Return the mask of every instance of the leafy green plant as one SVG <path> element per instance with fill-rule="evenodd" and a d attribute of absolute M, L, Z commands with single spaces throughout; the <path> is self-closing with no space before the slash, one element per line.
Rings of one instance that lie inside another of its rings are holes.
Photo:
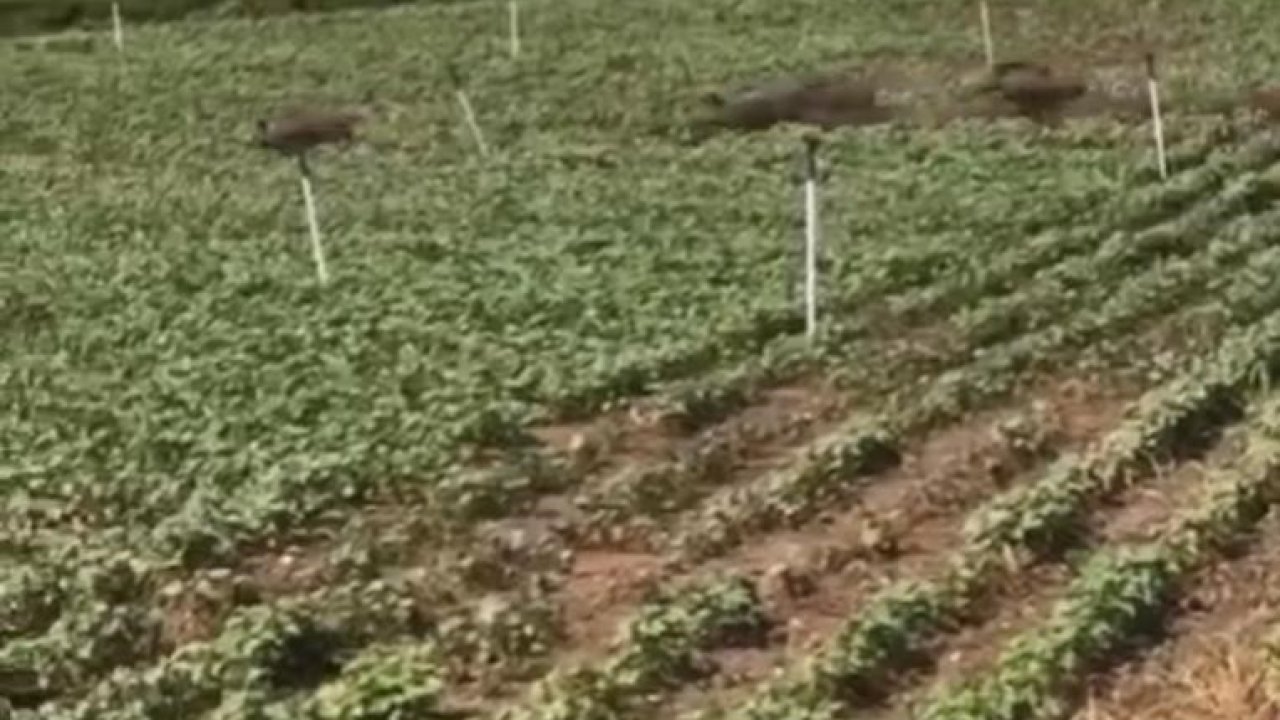
<path fill-rule="evenodd" d="M 759 642 L 767 624 L 752 585 L 744 579 L 732 577 L 716 583 L 668 593 L 641 608 L 620 637 L 618 650 L 600 665 L 554 673 L 536 686 L 529 704 L 501 715 L 512 720 L 586 719 L 634 714 L 670 689 L 698 674 L 699 653 L 715 646 Z"/>
<path fill-rule="evenodd" d="M 430 645 L 416 644 L 405 647 L 380 645 L 370 646 L 349 662 L 338 679 L 320 687 L 306 706 L 302 716 L 319 720 L 407 720 L 411 718 L 429 718 L 435 716 L 443 688 L 438 651 Z"/>

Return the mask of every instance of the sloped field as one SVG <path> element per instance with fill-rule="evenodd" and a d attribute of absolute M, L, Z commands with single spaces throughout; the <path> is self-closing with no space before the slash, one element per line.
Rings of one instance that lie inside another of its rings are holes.
<path fill-rule="evenodd" d="M 1280 472 L 1280 402 L 1270 381 L 1280 359 L 1280 136 L 1241 119 L 1192 112 L 1269 71 L 1262 48 L 1277 29 L 1265 3 L 1168 2 L 1159 36 L 1170 81 L 1170 179 L 1156 176 L 1147 128 L 1088 117 L 1049 131 L 1020 121 L 898 124 L 833 133 L 824 146 L 822 335 L 806 344 L 797 302 L 799 218 L 793 129 L 686 144 L 679 129 L 702 91 L 729 82 L 828 63 L 869 62 L 908 106 L 936 104 L 981 62 L 968 2 L 572 2 L 524 6 L 524 54 L 506 57 L 504 7 L 478 4 L 134 29 L 123 60 L 101 44 L 11 41 L 1 45 L 0 230 L 0 693 L 22 718 L 555 718 L 914 718 L 1167 717 L 1169 698 L 1204 702 L 1204 687 L 1178 678 L 1219 678 L 1245 710 L 1267 718 L 1271 578 Z M 255 117 L 291 100 L 355 101 L 372 91 L 377 115 L 362 146 L 317 157 L 320 208 L 333 282 L 315 282 L 292 166 L 249 146 Z M 1114 3 L 1074 3 L 1070 12 L 1046 1 L 997 12 L 1001 49 L 1067 58 L 1116 88 L 1137 87 L 1136 19 Z M 444 69 L 456 60 L 494 154 L 475 154 Z M 1213 638 L 1223 660 L 1206 668 L 1201 644 Z"/>

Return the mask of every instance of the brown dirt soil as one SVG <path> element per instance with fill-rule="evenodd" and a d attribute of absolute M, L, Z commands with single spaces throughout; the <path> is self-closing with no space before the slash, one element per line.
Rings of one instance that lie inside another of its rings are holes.
<path fill-rule="evenodd" d="M 160 639 L 161 645 L 168 652 L 188 643 L 209 640 L 216 634 L 216 630 L 225 614 L 225 609 L 192 593 L 184 591 L 163 603 Z"/>
<path fill-rule="evenodd" d="M 161 614 L 160 646 L 170 652 L 187 643 L 208 640 L 214 637 L 222 623 L 236 606 L 261 600 L 261 592 L 255 584 L 228 570 L 219 569 L 200 572 L 185 581 L 176 577 L 159 587 L 157 601 Z"/>
<path fill-rule="evenodd" d="M 326 579 L 330 545 L 326 543 L 316 545 L 292 546 L 281 551 L 247 557 L 241 565 L 256 587 L 265 595 L 278 597 L 313 589 L 322 585 Z"/>
<path fill-rule="evenodd" d="M 588 551 L 576 553 L 570 570 L 558 594 L 568 638 L 565 648 L 573 648 L 565 654 L 571 659 L 601 655 L 617 637 L 625 620 L 661 582 L 661 559 L 651 554 Z"/>
<path fill-rule="evenodd" d="M 1274 512 L 1263 522 L 1245 556 L 1218 564 L 1196 575 L 1170 626 L 1167 641 L 1146 656 L 1113 672 L 1095 677 L 1073 720 L 1274 720 L 1280 717 L 1280 694 L 1275 675 L 1264 667 L 1261 640 L 1275 630 L 1280 604 L 1280 516 Z"/>

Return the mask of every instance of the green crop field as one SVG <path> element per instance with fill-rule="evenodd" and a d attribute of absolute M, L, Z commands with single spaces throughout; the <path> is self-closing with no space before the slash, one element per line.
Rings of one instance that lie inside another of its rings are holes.
<path fill-rule="evenodd" d="M 1170 174 L 1160 178 L 1150 123 L 1084 110 L 1053 126 L 965 111 L 960 96 L 984 66 L 976 0 L 520 0 L 521 53 L 509 54 L 507 3 L 474 1 L 256 18 L 193 17 L 161 24 L 127 23 L 123 54 L 107 30 L 0 40 L 0 717 L 49 720 L 778 719 L 1274 718 L 1280 551 L 1280 397 L 1280 136 L 1242 102 L 1251 88 L 1280 80 L 1280 19 L 1271 0 L 992 1 L 998 55 L 1043 59 L 1081 74 L 1106 97 L 1144 99 L 1143 47 L 1159 54 Z M 891 123 L 828 131 L 821 142 L 819 330 L 807 339 L 801 289 L 803 227 L 797 125 L 689 141 L 705 93 L 796 72 L 849 66 L 865 69 L 896 107 Z M 358 103 L 368 99 L 372 117 L 353 146 L 318 150 L 311 164 L 330 282 L 316 278 L 295 165 L 254 145 L 256 120 L 297 102 Z M 478 153 L 448 71 L 456 69 L 490 152 Z"/>

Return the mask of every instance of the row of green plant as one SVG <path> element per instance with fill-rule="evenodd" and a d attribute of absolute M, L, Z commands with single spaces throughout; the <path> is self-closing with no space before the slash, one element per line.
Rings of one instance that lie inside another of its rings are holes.
<path fill-rule="evenodd" d="M 837 632 L 825 648 L 802 669 L 771 684 L 725 716 L 753 718 L 835 718 L 847 704 L 860 704 L 878 695 L 895 672 L 907 668 L 934 644 L 933 638 L 963 617 L 973 603 L 984 596 L 993 579 L 1039 557 L 1056 556 L 1080 538 L 1078 523 L 1092 500 L 1138 472 L 1148 472 L 1178 446 L 1178 439 L 1199 432 L 1207 432 L 1231 419 L 1221 413 L 1221 396 L 1201 389 L 1200 380 L 1231 375 L 1236 405 L 1243 405 L 1248 394 L 1264 385 L 1269 374 L 1280 367 L 1280 315 L 1272 315 L 1257 324 L 1237 328 L 1210 361 L 1193 365 L 1179 378 L 1147 393 L 1136 405 L 1137 413 L 1084 456 L 1067 456 L 1046 471 L 1045 476 L 1027 488 L 994 499 L 969 517 L 966 545 L 957 552 L 948 569 L 940 578 L 908 580 L 885 590 Z M 1017 528 L 1017 532 L 983 533 L 973 528 L 996 527 Z"/>
<path fill-rule="evenodd" d="M 1088 672 L 1114 659 L 1118 650 L 1132 647 L 1138 635 L 1156 635 L 1182 579 L 1240 541 L 1280 499 L 1280 438 L 1271 431 L 1280 416 L 1280 398 L 1272 397 L 1260 411 L 1268 416 L 1262 427 L 1250 426 L 1250 444 L 1243 458 L 1226 467 L 1214 468 L 1209 473 L 1210 492 L 1202 504 L 1183 513 L 1158 541 L 1141 546 L 1099 551 L 1084 566 L 1042 624 L 1013 638 L 991 670 L 941 692 L 915 715 L 923 720 L 1018 720 L 1061 716 L 1071 704 L 1070 692 L 1079 689 Z"/>
<path fill-rule="evenodd" d="M 969 231 L 944 230 L 919 242 L 907 242 L 861 251 L 857 260 L 841 260 L 837 266 L 852 265 L 840 278 L 831 297 L 823 299 L 838 311 L 857 311 L 870 302 L 881 303 L 906 320 L 918 323 L 937 310 L 967 305 L 995 292 L 1007 292 L 1030 273 L 1087 250 L 1116 231 L 1149 227 L 1181 214 L 1203 197 L 1215 194 L 1224 177 L 1254 166 L 1257 140 L 1242 148 L 1231 145 L 1213 145 L 1209 138 L 1200 138 L 1181 149 L 1190 159 L 1203 159 L 1205 163 L 1173 175 L 1167 183 L 1155 183 L 1143 175 L 1123 176 L 1115 194 L 1102 198 L 1091 207 L 1080 208 L 1070 223 L 1047 223 L 1045 230 L 1028 227 L 1032 219 L 982 235 Z M 962 243 L 968 252 L 956 253 L 957 243 Z M 868 330 L 861 325 L 853 325 L 859 334 Z"/>
<path fill-rule="evenodd" d="M 1233 222 L 1227 233 L 1194 255 L 1152 267 L 1120 286 L 1097 311 L 1082 311 L 1067 322 L 984 351 L 973 363 L 942 374 L 926 383 L 924 388 L 905 392 L 901 411 L 890 411 L 877 418 L 857 418 L 804 452 L 811 456 L 743 488 L 736 488 L 714 499 L 712 506 L 703 508 L 672 542 L 681 553 L 691 558 L 717 553 L 737 543 L 746 533 L 801 521 L 840 497 L 858 489 L 852 481 L 892 462 L 902 437 L 962 414 L 1007 392 L 1033 360 L 1045 368 L 1065 348 L 1082 347 L 1129 330 L 1144 318 L 1172 310 L 1207 287 L 1218 289 L 1230 286 L 1235 280 L 1223 273 L 1243 263 L 1252 250 L 1265 246 L 1273 236 L 1265 214 Z M 1276 261 L 1274 251 L 1262 251 L 1258 262 Z"/>
<path fill-rule="evenodd" d="M 768 627 L 762 606 L 749 579 L 732 577 L 668 593 L 644 605 L 626 627 L 618 649 L 598 664 L 559 670 L 536 684 L 527 703 L 499 714 L 508 720 L 584 720 L 635 714 L 659 697 L 707 669 L 701 662 L 705 652 L 716 647 L 761 643 Z"/>
<path fill-rule="evenodd" d="M 1037 246 L 1050 242 L 1064 252 L 1071 248 L 1065 237 L 1087 242 L 1106 229 L 1141 228 L 1177 213 L 1200 196 L 1216 191 L 1215 186 L 1247 157 L 1234 144 L 1225 144 L 1211 132 L 1186 137 L 1169 149 L 1178 169 L 1164 183 L 1140 173 L 1121 177 L 1122 188 L 1091 205 L 1081 204 L 1072 217 L 1073 202 L 1060 211 L 1033 216 L 983 233 L 949 228 L 915 242 L 869 249 L 877 259 L 874 264 L 857 263 L 835 293 L 841 309 L 856 308 L 864 302 L 886 296 L 907 298 L 957 292 L 956 280 L 970 279 L 997 258 L 1007 257 L 1029 244 Z M 1032 258 L 1023 253 L 1016 256 L 1026 266 L 1052 262 L 1057 258 L 1047 253 Z M 965 242 L 974 255 L 956 254 L 955 242 Z M 836 267 L 843 270 L 845 265 L 838 261 Z"/>
<path fill-rule="evenodd" d="M 30 708 L 33 717 L 81 720 L 156 720 L 163 718 L 192 717 L 221 707 L 225 717 L 237 717 L 234 712 L 315 684 L 335 674 L 347 658 L 360 647 L 379 638 L 392 638 L 420 631 L 421 620 L 410 596 L 384 582 L 363 583 L 339 586 L 278 603 L 236 608 L 212 639 L 186 643 L 154 665 L 147 665 L 141 657 L 114 656 L 103 658 L 111 664 L 100 669 L 104 678 L 81 693 L 66 687 L 64 695 Z"/>
<path fill-rule="evenodd" d="M 855 287 L 866 286 L 856 296 L 874 297 L 888 294 L 885 304 L 906 318 L 918 321 L 934 313 L 996 293 L 1009 292 L 1028 276 L 1073 256 L 1094 249 L 1097 244 L 1118 233 L 1143 231 L 1195 211 L 1201 199 L 1215 197 L 1228 178 L 1269 165 L 1280 155 L 1280 145 L 1268 136 L 1252 137 L 1243 146 L 1210 144 L 1218 140 L 1209 136 L 1184 148 L 1188 162 L 1203 161 L 1171 176 L 1167 182 L 1132 186 L 1113 202 L 1104 204 L 1094 221 L 1057 225 L 1003 246 L 980 242 L 975 256 L 957 257 L 944 246 L 927 249 L 935 253 L 902 261 L 937 266 L 947 259 L 961 262 L 957 267 L 946 266 L 931 284 L 907 285 L 897 282 L 884 286 L 875 284 L 873 278 L 852 280 Z"/>
<path fill-rule="evenodd" d="M 923 246 L 918 254 L 905 254 L 900 248 L 884 252 L 904 255 L 898 262 L 907 267 L 933 265 L 932 274 L 925 279 L 936 282 L 902 283 L 897 277 L 881 273 L 853 281 L 864 288 L 866 297 L 888 294 L 896 298 L 890 305 L 905 304 L 921 315 L 947 306 L 946 297 L 966 289 L 989 288 L 994 292 L 1029 271 L 1050 265 L 1073 252 L 1075 247 L 1099 241 L 1112 232 L 1140 230 L 1180 214 L 1202 197 L 1214 194 L 1225 178 L 1249 167 L 1249 148 L 1258 146 L 1261 141 L 1252 138 L 1242 147 L 1206 134 L 1173 151 L 1187 154 L 1187 167 L 1160 184 L 1142 175 L 1129 178 L 1130 186 L 1074 222 L 1054 224 L 1032 233 L 1025 232 L 1015 241 L 1004 243 L 977 242 L 977 257 L 957 256 L 941 244 Z"/>
<path fill-rule="evenodd" d="M 1259 176 L 1249 172 L 1236 176 L 1221 193 L 1177 218 L 1134 234 L 1117 234 L 1107 240 L 1093 254 L 1073 257 L 1047 269 L 1027 276 L 1025 284 L 1008 294 L 988 297 L 976 305 L 962 311 L 951 320 L 965 342 L 978 347 L 1003 341 L 1013 336 L 1042 328 L 1057 320 L 1063 302 L 1084 307 L 1104 298 L 1114 283 L 1156 262 L 1194 252 L 1202 246 L 1204 236 L 1211 234 L 1226 220 L 1262 210 L 1279 194 L 1276 181 L 1280 176 L 1273 170 L 1269 175 Z"/>
<path fill-rule="evenodd" d="M 1115 286 L 1110 283 L 1141 287 L 1142 283 L 1133 283 L 1133 273 L 1144 274 L 1152 283 L 1153 263 L 1168 262 L 1203 250 L 1203 236 L 1213 233 L 1249 235 L 1244 219 L 1232 219 L 1225 228 L 1211 222 L 1211 218 L 1226 220 L 1231 209 L 1261 212 L 1274 189 L 1265 183 L 1245 181 L 1207 203 L 1209 220 L 1201 221 L 1199 212 L 1193 211 L 1172 222 L 1131 235 L 1118 235 L 1101 244 L 1093 254 L 1067 260 L 1032 276 L 1022 289 L 978 303 L 953 315 L 930 351 L 919 358 L 908 357 L 898 362 L 900 374 L 891 386 L 924 385 L 920 378 L 929 378 L 929 371 L 947 370 L 943 376 L 965 372 L 963 366 L 956 367 L 953 359 L 1003 362 L 1003 357 L 980 357 L 991 346 L 1017 347 L 1021 343 L 1041 343 L 1044 336 L 1061 330 L 1070 312 L 1108 302 Z M 1220 261 L 1229 261 L 1229 248 Z"/>

